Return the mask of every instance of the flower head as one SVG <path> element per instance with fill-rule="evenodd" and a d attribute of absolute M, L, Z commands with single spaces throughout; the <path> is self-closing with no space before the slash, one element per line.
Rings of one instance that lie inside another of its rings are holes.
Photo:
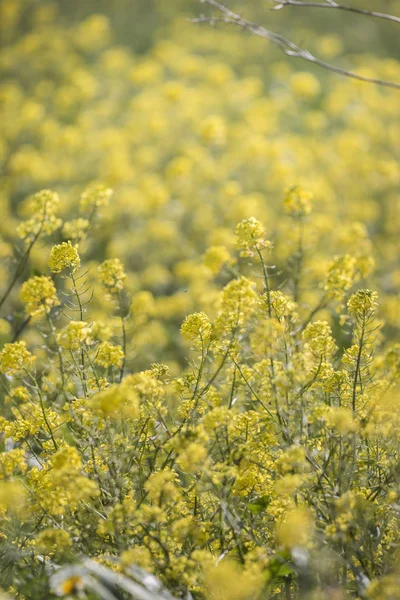
<path fill-rule="evenodd" d="M 123 362 L 124 357 L 124 353 L 122 347 L 118 345 L 115 345 L 109 342 L 105 341 L 99 345 L 96 357 L 94 362 L 99 365 L 105 368 L 112 367 L 121 367 Z"/>
<path fill-rule="evenodd" d="M 17 232 L 21 239 L 30 240 L 41 234 L 46 235 L 50 235 L 60 227 L 62 223 L 61 219 L 57 218 L 55 214 L 60 202 L 58 194 L 50 190 L 45 189 L 38 192 L 28 199 L 23 205 L 24 212 L 29 218 L 18 225 Z"/>
<path fill-rule="evenodd" d="M 345 291 L 349 290 L 352 286 L 355 280 L 356 274 L 356 259 L 348 254 L 341 256 L 336 256 L 329 266 L 325 286 L 325 290 L 327 290 L 330 296 L 334 298 L 339 298 L 343 297 Z"/>
<path fill-rule="evenodd" d="M 235 242 L 237 248 L 241 251 L 240 256 L 253 256 L 256 250 L 260 250 L 263 247 L 271 247 L 271 242 L 265 239 L 265 229 L 261 222 L 251 216 L 250 218 L 242 220 L 237 226 L 235 231 L 236 237 Z"/>
<path fill-rule="evenodd" d="M 347 305 L 348 309 L 350 315 L 354 317 L 363 316 L 372 316 L 378 306 L 377 302 L 378 294 L 368 289 L 362 289 L 352 294 L 348 301 Z"/>
<path fill-rule="evenodd" d="M 225 122 L 218 116 L 212 115 L 202 121 L 200 125 L 200 134 L 202 139 L 208 144 L 223 145 L 226 140 L 226 136 L 227 132 Z"/>
<path fill-rule="evenodd" d="M 78 218 L 73 220 L 65 222 L 63 225 L 62 232 L 64 238 L 71 240 L 80 241 L 85 239 L 87 231 L 90 225 L 88 219 Z"/>
<path fill-rule="evenodd" d="M 58 194 L 55 192 L 47 189 L 43 189 L 32 196 L 27 200 L 25 206 L 26 212 L 33 216 L 38 215 L 51 215 L 55 213 L 58 208 L 60 201 Z"/>
<path fill-rule="evenodd" d="M 304 189 L 300 186 L 294 186 L 286 190 L 284 201 L 284 208 L 285 212 L 291 216 L 296 217 L 302 217 L 306 216 L 310 214 L 312 209 L 312 193 Z"/>
<path fill-rule="evenodd" d="M 110 188 L 107 188 L 104 184 L 98 183 L 92 183 L 84 191 L 81 196 L 81 208 L 84 210 L 94 211 L 97 208 L 107 206 L 112 195 L 114 191 Z"/>
<path fill-rule="evenodd" d="M 332 332 L 329 324 L 325 321 L 317 321 L 315 322 L 309 323 L 303 332 L 302 336 L 304 341 L 306 342 L 306 346 L 313 354 L 318 356 L 323 355 L 330 355 L 334 353 L 337 348 L 332 336 Z"/>
<path fill-rule="evenodd" d="M 54 273 L 59 273 L 69 268 L 73 274 L 80 265 L 80 258 L 78 252 L 77 245 L 73 245 L 70 241 L 53 246 L 51 250 L 49 260 L 49 268 Z"/>
<path fill-rule="evenodd" d="M 126 274 L 123 266 L 121 262 L 117 257 L 113 259 L 109 259 L 103 262 L 98 268 L 98 270 L 102 284 L 111 292 L 117 292 L 123 288 L 123 283 L 126 278 Z"/>
<path fill-rule="evenodd" d="M 84 321 L 70 321 L 57 335 L 57 340 L 60 346 L 68 350 L 78 350 L 84 344 L 91 344 L 91 329 L 88 323 Z"/>
<path fill-rule="evenodd" d="M 224 265 L 232 263 L 232 259 L 228 251 L 225 246 L 212 246 L 206 250 L 203 256 L 203 261 L 205 265 L 209 268 L 214 275 L 217 275 L 221 269 Z"/>
<path fill-rule="evenodd" d="M 40 552 L 49 556 L 59 556 L 63 554 L 72 547 L 72 541 L 68 532 L 59 528 L 46 528 L 40 532 L 36 539 L 36 545 Z"/>
<path fill-rule="evenodd" d="M 50 277 L 42 276 L 35 276 L 24 282 L 21 288 L 20 297 L 21 301 L 25 304 L 26 311 L 29 315 L 33 316 L 49 312 L 54 306 L 58 306 L 60 303 L 56 293 L 56 289 L 53 282 Z"/>
<path fill-rule="evenodd" d="M 21 371 L 30 369 L 36 359 L 36 357 L 32 355 L 26 347 L 25 340 L 12 343 L 6 343 L 0 353 L 0 371 L 7 375 L 12 375 Z"/>
<path fill-rule="evenodd" d="M 200 340 L 205 344 L 210 339 L 212 327 L 208 316 L 203 312 L 198 312 L 187 316 L 182 325 L 180 331 L 183 338 L 189 342 Z"/>

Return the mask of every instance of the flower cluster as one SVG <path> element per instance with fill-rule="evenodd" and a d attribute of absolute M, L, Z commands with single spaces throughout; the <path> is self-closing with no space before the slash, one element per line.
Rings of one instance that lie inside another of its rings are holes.
<path fill-rule="evenodd" d="M 237 225 L 236 232 L 236 246 L 241 252 L 241 256 L 253 256 L 255 251 L 259 251 L 264 247 L 270 247 L 271 243 L 265 240 L 265 229 L 261 222 L 253 217 L 251 217 L 242 221 Z"/>
<path fill-rule="evenodd" d="M 57 297 L 56 288 L 51 278 L 46 276 L 35 276 L 24 282 L 21 288 L 20 297 L 26 308 L 27 313 L 32 316 L 38 315 L 49 312 L 53 307 L 58 306 L 60 302 Z"/>
<path fill-rule="evenodd" d="M 48 264 L 52 273 L 60 273 L 67 269 L 73 273 L 80 265 L 80 258 L 78 252 L 77 246 L 72 245 L 70 241 L 53 246 L 51 250 Z"/>
<path fill-rule="evenodd" d="M 123 283 L 126 278 L 126 274 L 124 271 L 123 265 L 119 259 L 110 259 L 105 261 L 100 265 L 98 269 L 101 282 L 110 292 L 117 292 L 123 288 Z"/>
<path fill-rule="evenodd" d="M 134 589 L 136 597 L 255 600 L 356 598 L 382 600 L 396 599 L 400 571 L 399 386 L 400 380 L 399 303 L 398 139 L 398 95 L 394 90 L 361 86 L 359 82 L 302 72 L 265 54 L 265 48 L 250 36 L 244 53 L 234 31 L 173 27 L 145 53 L 134 54 L 127 45 L 111 45 L 112 31 L 105 15 L 92 15 L 78 24 L 65 25 L 69 3 L 4 0 L 0 8 L 6 39 L 0 50 L 0 99 L 5 125 L 0 136 L 0 161 L 5 174 L 0 191 L 0 280 L 0 569 L 3 592 L 18 598 L 129 596 Z M 398 62 L 360 56 L 357 63 L 382 78 L 399 78 Z M 325 58 L 342 52 L 337 37 L 323 36 L 313 42 Z M 162 18 L 174 11 L 180 0 L 162 5 Z"/>
<path fill-rule="evenodd" d="M 0 353 L 0 372 L 9 375 L 17 374 L 22 371 L 31 369 L 32 366 L 36 359 L 26 347 L 26 341 L 19 341 L 12 343 L 6 343 Z"/>
<path fill-rule="evenodd" d="M 306 216 L 310 214 L 312 209 L 312 195 L 309 191 L 302 188 L 298 186 L 294 186 L 296 187 L 289 188 L 286 192 L 284 200 L 284 211 L 294 217 L 302 217 Z"/>

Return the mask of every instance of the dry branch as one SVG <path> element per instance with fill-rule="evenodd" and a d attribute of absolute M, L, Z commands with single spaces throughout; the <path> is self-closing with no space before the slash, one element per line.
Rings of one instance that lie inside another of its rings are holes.
<path fill-rule="evenodd" d="M 222 17 L 208 16 L 202 15 L 197 18 L 191 20 L 196 23 L 208 23 L 212 25 L 219 23 L 231 24 L 274 43 L 287 55 L 292 57 L 296 57 L 314 64 L 339 75 L 360 81 L 375 84 L 400 90 L 400 83 L 360 75 L 354 72 L 323 61 L 304 48 L 300 47 L 287 38 L 268 29 L 261 25 L 252 22 L 244 18 L 216 0 L 199 0 L 203 3 L 207 4 L 216 9 L 223 15 Z M 279 3 L 285 5 L 284 1 Z M 336 7 L 332 4 L 332 8 Z"/>

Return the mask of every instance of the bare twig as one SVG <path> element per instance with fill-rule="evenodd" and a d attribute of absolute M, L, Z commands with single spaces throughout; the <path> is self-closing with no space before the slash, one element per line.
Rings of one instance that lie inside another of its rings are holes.
<path fill-rule="evenodd" d="M 286 55 L 299 58 L 312 63 L 339 75 L 360 81 L 375 84 L 400 90 L 400 83 L 363 76 L 351 71 L 336 66 L 319 59 L 306 49 L 300 47 L 281 35 L 269 30 L 262 26 L 243 18 L 216 0 L 199 0 L 203 3 L 205 3 L 220 11 L 225 16 L 217 18 L 202 15 L 198 18 L 191 20 L 196 23 L 208 23 L 212 25 L 219 23 L 233 24 L 253 34 L 268 40 L 277 45 Z"/>
<path fill-rule="evenodd" d="M 400 17 L 384 13 L 365 10 L 337 3 L 333 0 L 331 0 L 324 2 L 314 2 L 298 0 L 270 0 L 277 5 L 272 10 L 278 10 L 288 6 L 318 8 L 335 9 L 350 12 L 357 14 L 375 18 L 379 18 L 389 20 L 400 24 Z"/>

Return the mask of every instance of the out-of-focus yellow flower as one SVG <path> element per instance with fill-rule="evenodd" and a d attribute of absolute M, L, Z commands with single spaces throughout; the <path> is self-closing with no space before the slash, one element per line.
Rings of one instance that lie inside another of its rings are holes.
<path fill-rule="evenodd" d="M 309 542 L 313 532 L 314 526 L 312 515 L 308 509 L 297 508 L 289 513 L 278 526 L 277 536 L 280 543 L 284 546 L 291 548 L 298 546 L 304 546 Z"/>
<path fill-rule="evenodd" d="M 85 344 L 90 344 L 92 340 L 91 337 L 91 327 L 86 321 L 70 321 L 57 335 L 57 341 L 62 348 L 69 350 L 78 350 Z"/>
<path fill-rule="evenodd" d="M 32 355 L 26 347 L 26 341 L 19 341 L 12 343 L 6 343 L 0 353 L 0 371 L 7 375 L 12 375 L 17 374 L 22 371 L 31 369 L 36 359 L 36 357 Z"/>
<path fill-rule="evenodd" d="M 124 353 L 122 347 L 109 343 L 111 342 L 104 341 L 99 345 L 94 362 L 99 365 L 105 368 L 112 367 L 121 367 L 124 357 Z"/>
<path fill-rule="evenodd" d="M 105 261 L 99 266 L 98 270 L 101 282 L 109 291 L 114 293 L 119 291 L 123 289 L 124 281 L 126 278 L 126 274 L 123 266 L 121 262 L 117 257 L 113 259 L 109 259 Z"/>
<path fill-rule="evenodd" d="M 113 194 L 113 190 L 100 183 L 93 183 L 88 186 L 81 196 L 81 206 L 82 210 L 91 212 L 96 209 L 107 206 Z"/>
<path fill-rule="evenodd" d="M 312 202 L 313 194 L 299 186 L 293 186 L 295 187 L 288 188 L 285 193 L 284 204 L 284 209 L 286 213 L 294 217 L 303 217 L 310 214 L 312 209 Z"/>
<path fill-rule="evenodd" d="M 291 89 L 294 94 L 301 97 L 308 99 L 312 99 L 316 97 L 320 94 L 321 90 L 321 86 L 316 76 L 309 72 L 298 72 L 291 76 L 290 83 Z"/>
<path fill-rule="evenodd" d="M 34 316 L 49 312 L 53 307 L 58 306 L 60 302 L 57 296 L 56 289 L 54 284 L 50 277 L 42 276 L 35 276 L 24 282 L 21 288 L 20 297 L 21 300 L 25 305 L 27 313 Z"/>

